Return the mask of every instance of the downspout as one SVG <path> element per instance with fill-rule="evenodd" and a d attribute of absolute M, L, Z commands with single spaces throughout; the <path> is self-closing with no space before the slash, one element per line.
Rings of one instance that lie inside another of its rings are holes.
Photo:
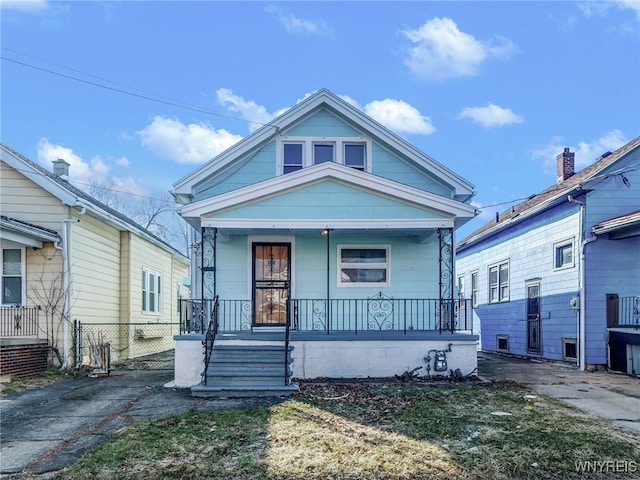
<path fill-rule="evenodd" d="M 586 250 L 586 245 L 597 240 L 597 235 L 592 234 L 590 238 L 584 238 L 584 227 L 586 211 L 586 205 L 583 201 L 576 200 L 569 194 L 567 198 L 570 203 L 574 203 L 580 206 L 579 229 L 580 238 L 579 241 L 580 247 L 579 270 L 579 296 L 580 302 L 578 318 L 579 346 L 578 344 L 579 354 L 578 353 L 580 370 L 584 371 L 586 367 L 585 355 L 586 331 L 586 314 L 585 309 L 586 305 L 585 292 L 586 274 L 585 270 Z"/>
<path fill-rule="evenodd" d="M 63 262 L 62 282 L 63 284 L 63 309 L 62 313 L 63 325 L 63 362 L 60 368 L 61 370 L 66 369 L 68 365 L 69 347 L 69 257 L 68 243 L 69 233 L 69 229 L 68 225 L 71 223 L 79 223 L 80 219 L 68 218 L 63 220 L 61 225 L 62 241 L 62 246 L 55 244 L 55 248 L 61 251 Z M 86 211 L 85 207 L 82 207 L 78 214 L 83 215 Z"/>

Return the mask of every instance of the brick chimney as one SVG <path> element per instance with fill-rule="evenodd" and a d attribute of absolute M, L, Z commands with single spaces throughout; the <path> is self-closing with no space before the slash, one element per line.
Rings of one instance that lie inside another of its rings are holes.
<path fill-rule="evenodd" d="M 569 147 L 565 147 L 563 152 L 556 157 L 557 163 L 557 183 L 560 184 L 561 183 L 570 177 L 575 173 L 574 169 L 575 165 L 575 153 L 570 151 Z"/>
<path fill-rule="evenodd" d="M 69 181 L 69 168 L 70 164 L 66 162 L 66 161 L 62 159 L 57 159 L 59 160 L 52 161 L 53 167 L 53 174 L 65 180 Z"/>

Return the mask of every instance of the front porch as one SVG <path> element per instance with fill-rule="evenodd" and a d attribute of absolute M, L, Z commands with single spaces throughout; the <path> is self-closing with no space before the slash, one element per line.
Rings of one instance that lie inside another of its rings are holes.
<path fill-rule="evenodd" d="M 288 325 L 257 326 L 252 319 L 254 309 L 251 300 L 183 300 L 180 305 L 182 334 L 176 337 L 176 368 L 175 387 L 191 387 L 200 394 L 207 391 L 207 378 L 216 376 L 221 367 L 206 358 L 214 352 L 235 347 L 244 349 L 246 358 L 267 346 L 280 348 L 280 385 L 290 385 L 290 379 L 390 377 L 421 366 L 419 374 L 426 376 L 438 375 L 447 376 L 456 371 L 463 375 L 470 375 L 477 367 L 476 353 L 478 337 L 472 334 L 472 308 L 469 300 L 448 301 L 433 299 L 392 299 L 379 294 L 367 299 L 292 299 L 283 306 L 283 310 L 290 312 Z M 435 352 L 439 352 L 444 362 L 435 367 Z M 253 369 L 260 370 L 259 361 L 255 358 Z"/>

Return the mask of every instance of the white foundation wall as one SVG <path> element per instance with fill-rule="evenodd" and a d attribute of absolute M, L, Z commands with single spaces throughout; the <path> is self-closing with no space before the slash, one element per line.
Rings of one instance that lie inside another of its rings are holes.
<path fill-rule="evenodd" d="M 204 369 L 204 348 L 202 342 L 204 335 L 180 335 L 173 338 L 176 342 L 174 366 L 174 381 L 166 385 L 167 387 L 188 388 L 201 382 L 201 375 Z"/>
<path fill-rule="evenodd" d="M 451 351 L 446 353 L 447 367 L 454 370 L 459 369 L 465 376 L 477 368 L 477 341 L 453 342 L 431 341 L 370 341 L 300 341 L 292 342 L 294 349 L 292 353 L 293 361 L 293 377 L 300 379 L 312 379 L 321 377 L 342 378 L 392 377 L 421 366 L 423 368 L 415 372 L 419 376 L 427 375 L 425 359 L 430 350 L 446 350 L 451 342 Z M 448 375 L 448 372 L 435 372 L 432 367 L 431 375 L 440 374 Z M 434 352 L 430 353 L 433 368 Z"/>
<path fill-rule="evenodd" d="M 431 375 L 449 375 L 448 369 L 459 369 L 462 375 L 467 375 L 477 370 L 477 338 L 466 340 L 403 340 L 399 341 L 379 340 L 339 340 L 331 341 L 297 340 L 289 342 L 293 346 L 292 359 L 293 378 L 303 380 L 323 377 L 332 378 L 369 378 L 392 377 L 421 366 L 423 367 L 414 373 L 424 377 L 427 373 L 424 357 L 431 355 Z M 171 386 L 178 388 L 187 388 L 200 383 L 204 356 L 201 335 L 176 336 L 175 371 L 175 380 Z M 433 370 L 434 360 L 434 352 L 429 350 L 444 350 L 446 354 L 447 372 L 437 372 Z M 216 344 L 267 344 L 282 345 L 282 341 L 220 340 L 216 339 Z"/>

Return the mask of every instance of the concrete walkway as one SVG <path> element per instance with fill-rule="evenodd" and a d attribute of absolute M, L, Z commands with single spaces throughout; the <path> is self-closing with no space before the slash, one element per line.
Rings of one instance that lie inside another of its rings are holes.
<path fill-rule="evenodd" d="M 582 372 L 576 367 L 558 363 L 536 361 L 484 353 L 480 353 L 478 359 L 479 375 L 490 380 L 509 380 L 528 385 L 539 393 L 555 398 L 563 402 L 592 414 L 612 421 L 618 425 L 640 433 L 640 380 L 627 375 L 602 371 L 594 372 Z"/>

